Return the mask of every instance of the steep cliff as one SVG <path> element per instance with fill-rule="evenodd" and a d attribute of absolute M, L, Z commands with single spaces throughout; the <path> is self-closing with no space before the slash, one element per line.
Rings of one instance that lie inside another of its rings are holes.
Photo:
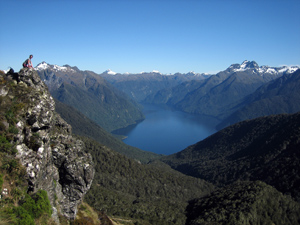
<path fill-rule="evenodd" d="M 0 90 L 0 101 L 1 111 L 0 118 L 1 132 L 6 135 L 10 135 L 11 144 L 13 144 L 17 150 L 16 157 L 20 159 L 21 164 L 26 168 L 26 178 L 28 182 L 28 192 L 34 193 L 41 189 L 46 190 L 53 209 L 52 217 L 57 221 L 59 213 L 69 219 L 74 219 L 77 212 L 77 206 L 81 201 L 83 197 L 90 187 L 94 176 L 94 171 L 92 158 L 89 154 L 85 152 L 85 147 L 82 141 L 78 140 L 72 136 L 71 128 L 55 111 L 55 103 L 46 86 L 40 78 L 35 70 L 25 68 L 18 73 L 1 75 Z"/>

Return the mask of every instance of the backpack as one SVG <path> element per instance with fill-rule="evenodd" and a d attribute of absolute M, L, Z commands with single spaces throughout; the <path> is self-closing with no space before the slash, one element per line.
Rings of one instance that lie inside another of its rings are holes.
<path fill-rule="evenodd" d="M 23 62 L 22 66 L 23 64 L 23 67 L 27 67 L 28 61 L 28 59 L 27 59 Z"/>

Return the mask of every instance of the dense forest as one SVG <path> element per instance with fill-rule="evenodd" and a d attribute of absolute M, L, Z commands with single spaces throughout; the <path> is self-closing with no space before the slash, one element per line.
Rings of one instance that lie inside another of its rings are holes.
<path fill-rule="evenodd" d="M 300 204 L 292 200 L 290 196 L 284 195 L 272 187 L 260 181 L 248 182 L 236 182 L 233 184 L 220 189 L 205 197 L 191 200 L 187 208 L 187 220 L 186 225 L 197 225 L 212 224 L 217 225 L 226 224 L 230 225 L 243 224 L 277 224 L 292 225 L 299 224 L 300 220 Z"/>
<path fill-rule="evenodd" d="M 203 180 L 185 175 L 172 169 L 163 163 L 157 161 L 155 164 L 143 165 L 116 152 L 111 150 L 105 146 L 102 146 L 94 140 L 83 138 L 88 152 L 92 154 L 95 165 L 95 177 L 91 189 L 87 194 L 85 200 L 97 210 L 107 212 L 109 216 L 114 216 L 132 218 L 133 221 L 139 221 L 143 224 L 184 224 L 186 219 L 185 212 L 185 208 L 190 200 L 196 197 L 201 197 L 209 193 L 215 189 L 213 185 Z"/>
<path fill-rule="evenodd" d="M 280 191 L 287 194 L 291 194 L 295 200 L 300 201 L 300 166 L 300 113 L 295 114 L 286 114 L 263 117 L 238 123 L 222 130 L 200 142 L 193 145 L 178 153 L 160 159 L 174 168 L 188 175 L 198 177 L 211 182 L 218 186 L 222 186 L 233 183 L 238 180 L 261 180 L 275 187 Z"/>

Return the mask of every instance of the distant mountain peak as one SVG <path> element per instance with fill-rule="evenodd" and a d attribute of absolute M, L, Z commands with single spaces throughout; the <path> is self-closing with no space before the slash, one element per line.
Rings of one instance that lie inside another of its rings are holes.
<path fill-rule="evenodd" d="M 193 71 L 189 71 L 187 74 L 195 75 L 197 74 Z"/>
<path fill-rule="evenodd" d="M 258 68 L 259 68 L 258 64 L 254 61 L 250 61 L 246 60 L 241 64 L 241 68 L 247 69 Z"/>
<path fill-rule="evenodd" d="M 152 70 L 152 72 L 147 72 L 143 71 L 139 73 L 141 74 L 152 74 L 156 73 L 157 74 L 162 74 L 157 70 Z"/>
<path fill-rule="evenodd" d="M 229 72 L 239 72 L 244 71 L 251 70 L 256 73 L 259 73 L 260 75 L 267 74 L 271 74 L 276 75 L 286 73 L 292 73 L 296 71 L 296 70 L 300 68 L 297 66 L 290 66 L 274 67 L 264 66 L 260 66 L 254 61 L 250 61 L 246 60 L 241 63 L 243 64 L 233 64 L 226 70 Z"/>
<path fill-rule="evenodd" d="M 241 63 L 243 64 L 233 64 L 228 68 L 231 72 L 233 70 L 235 72 L 243 71 L 251 69 L 259 69 L 259 68 L 258 64 L 254 61 L 251 61 L 245 60 Z"/>
<path fill-rule="evenodd" d="M 158 70 L 153 70 L 152 73 L 156 73 L 161 74 Z"/>
<path fill-rule="evenodd" d="M 115 75 L 117 74 L 117 73 L 109 69 L 108 69 L 102 73 L 106 74 Z"/>
<path fill-rule="evenodd" d="M 42 70 L 47 69 L 50 65 L 44 61 L 43 62 L 38 64 L 35 68 L 38 70 Z"/>
<path fill-rule="evenodd" d="M 38 64 L 35 68 L 35 69 L 39 71 L 48 69 L 52 69 L 56 71 L 56 72 L 60 71 L 64 72 L 68 71 L 69 72 L 75 72 L 75 69 L 72 68 L 68 65 L 60 66 L 56 65 L 52 65 L 47 63 L 44 61 L 43 62 Z"/>

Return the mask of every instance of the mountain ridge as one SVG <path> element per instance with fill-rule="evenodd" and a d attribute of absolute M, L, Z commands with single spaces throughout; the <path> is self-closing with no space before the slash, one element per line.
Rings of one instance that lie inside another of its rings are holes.
<path fill-rule="evenodd" d="M 90 71 L 82 71 L 75 67 L 50 65 L 43 62 L 36 67 L 38 74 L 48 87 L 51 94 L 57 99 L 72 106 L 94 121 L 106 130 L 111 131 L 136 123 L 136 121 L 144 119 L 143 115 L 138 104 L 130 99 L 120 91 L 115 88 L 104 79 L 95 73 Z"/>
<path fill-rule="evenodd" d="M 293 73 L 284 75 L 259 87 L 256 91 L 249 95 L 244 98 L 241 102 L 237 103 L 238 109 L 232 114 L 223 120 L 217 127 L 219 129 L 223 128 L 231 124 L 247 119 L 252 119 L 263 115 L 267 115 L 287 113 L 297 113 L 300 109 L 300 105 L 298 104 L 300 101 L 300 69 Z"/>
<path fill-rule="evenodd" d="M 211 182 L 218 186 L 223 186 L 232 183 L 237 180 L 260 180 L 275 187 L 280 191 L 284 193 L 290 193 L 296 201 L 300 201 L 300 190 L 297 186 L 300 182 L 300 169 L 299 165 L 300 161 L 299 153 L 300 137 L 300 112 L 293 114 L 285 114 L 261 117 L 254 119 L 240 122 L 225 128 L 200 142 L 190 146 L 182 151 L 172 155 L 164 157 L 160 159 L 175 169 L 187 175 L 198 177 Z"/>
<path fill-rule="evenodd" d="M 290 69 L 286 67 L 271 69 L 279 72 L 273 73 L 269 73 L 270 67 L 262 72 L 258 72 L 262 69 L 254 62 L 245 61 L 242 65 L 238 64 L 234 64 L 226 70 L 202 80 L 186 81 L 174 87 L 166 88 L 148 96 L 145 100 L 146 103 L 163 104 L 167 104 L 180 110 L 186 112 L 215 117 L 222 121 L 217 127 L 218 129 L 242 120 L 254 118 L 254 116 L 261 116 L 279 113 L 293 113 L 300 109 L 296 101 L 289 101 L 283 102 L 282 100 L 278 101 L 283 104 L 289 104 L 284 111 L 280 109 L 280 105 L 277 106 L 277 111 L 273 109 L 272 113 L 267 111 L 267 104 L 260 103 L 259 105 L 252 109 L 252 116 L 242 112 L 239 117 L 235 117 L 234 113 L 251 103 L 251 97 L 259 88 L 284 76 L 293 79 L 293 74 L 298 76 L 297 67 Z M 298 99 L 296 90 L 292 94 L 294 100 Z M 287 95 L 292 96 L 286 90 L 286 99 Z M 289 108 L 292 110 L 287 110 Z"/>

